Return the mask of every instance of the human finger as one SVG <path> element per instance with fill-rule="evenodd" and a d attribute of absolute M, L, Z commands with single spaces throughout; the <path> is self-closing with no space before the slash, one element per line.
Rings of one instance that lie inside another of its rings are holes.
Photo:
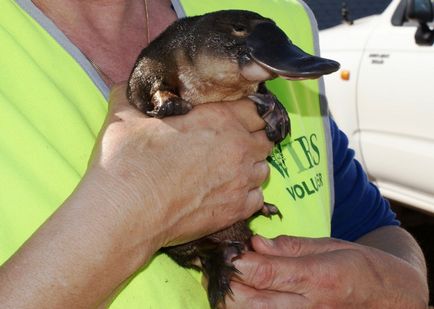
<path fill-rule="evenodd" d="M 255 148 L 254 146 L 255 153 L 251 155 L 254 155 L 254 160 L 260 161 L 264 160 L 268 155 L 270 155 L 274 146 L 274 142 L 273 142 L 268 139 L 264 130 L 260 130 L 251 134 Z"/>
<path fill-rule="evenodd" d="M 253 214 L 257 212 L 261 209 L 262 209 L 264 202 L 264 198 L 263 193 L 261 188 L 256 188 L 254 189 L 249 191 L 246 200 L 243 214 L 241 219 L 244 219 L 249 217 Z"/>
<path fill-rule="evenodd" d="M 226 107 L 238 120 L 243 126 L 245 128 L 250 132 L 255 132 L 264 129 L 266 124 L 264 120 L 260 117 L 255 104 L 249 98 L 244 98 L 239 100 L 227 102 L 222 102 Z"/>
<path fill-rule="evenodd" d="M 127 82 L 123 82 L 114 85 L 111 89 L 109 99 L 109 121 L 117 120 L 132 116 L 142 118 L 147 118 L 147 116 L 141 112 L 136 108 L 130 104 L 127 98 L 126 92 L 127 86 Z"/>
<path fill-rule="evenodd" d="M 311 279 L 315 277 L 315 272 L 319 266 L 315 264 L 315 257 L 308 257 L 298 258 L 274 256 L 269 256 L 252 252 L 245 252 L 241 258 L 234 261 L 234 265 L 241 272 L 232 279 L 259 290 L 270 290 L 303 294 L 308 292 L 312 285 Z"/>
<path fill-rule="evenodd" d="M 110 107 L 115 108 L 122 105 L 127 105 L 128 103 L 126 92 L 127 87 L 126 83 L 120 83 L 116 84 L 111 88 L 109 97 Z"/>
<path fill-rule="evenodd" d="M 247 308 L 245 309 L 266 308 L 272 309 L 274 308 L 278 309 L 283 308 L 293 309 L 306 308 L 308 304 L 308 300 L 301 295 L 293 293 L 282 292 L 263 290 L 258 290 L 240 283 L 232 281 L 231 288 L 234 294 L 226 296 L 225 301 L 225 309 L 240 309 Z"/>
<path fill-rule="evenodd" d="M 273 239 L 268 239 L 261 236 L 254 236 L 252 239 L 252 245 L 254 250 L 259 253 L 276 256 L 297 257 L 328 252 L 337 250 L 348 249 L 355 249 L 358 245 L 334 238 L 312 238 L 288 236 L 280 236 Z"/>
<path fill-rule="evenodd" d="M 261 186 L 265 181 L 268 178 L 270 170 L 268 163 L 265 161 L 266 160 L 255 163 L 252 170 L 250 178 L 251 178 L 251 185 L 250 189 L 253 189 Z"/>

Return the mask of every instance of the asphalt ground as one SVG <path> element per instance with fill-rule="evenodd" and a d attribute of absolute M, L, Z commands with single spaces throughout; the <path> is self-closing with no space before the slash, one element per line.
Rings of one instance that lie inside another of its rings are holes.
<path fill-rule="evenodd" d="M 403 228 L 410 232 L 420 245 L 425 255 L 428 269 L 428 278 L 430 289 L 430 305 L 434 306 L 434 215 L 427 214 L 417 211 L 398 203 L 392 202 L 392 208 L 395 210 Z"/>

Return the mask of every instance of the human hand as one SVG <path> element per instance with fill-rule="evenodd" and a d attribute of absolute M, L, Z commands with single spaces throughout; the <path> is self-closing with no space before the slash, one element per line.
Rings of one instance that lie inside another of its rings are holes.
<path fill-rule="evenodd" d="M 189 114 L 161 119 L 149 118 L 128 104 L 125 95 L 125 85 L 120 85 L 111 90 L 110 109 L 105 128 L 96 147 L 89 171 L 100 174 L 99 178 L 112 179 L 117 185 L 108 193 L 113 195 L 113 200 L 126 215 L 125 220 L 144 222 L 137 225 L 138 230 L 144 231 L 155 230 L 152 238 L 157 240 L 157 246 L 174 245 L 194 239 L 221 229 L 250 216 L 263 206 L 263 198 L 260 186 L 269 174 L 268 166 L 265 160 L 273 145 L 266 137 L 264 131 L 265 123 L 257 114 L 254 104 L 247 99 L 233 102 L 207 104 L 195 107 Z M 127 205 L 133 205 L 133 209 L 128 209 Z"/>
<path fill-rule="evenodd" d="M 426 280 L 423 275 L 407 262 L 380 250 L 352 243 L 329 238 L 313 239 L 283 236 L 278 237 L 272 241 L 257 236 L 252 239 L 253 249 L 257 252 L 246 252 L 241 259 L 234 261 L 235 266 L 242 273 L 233 279 L 231 286 L 234 294 L 226 298 L 226 308 L 367 308 L 427 308 L 427 293 Z"/>
<path fill-rule="evenodd" d="M 262 194 L 259 187 L 268 175 L 268 167 L 264 160 L 272 147 L 263 130 L 265 124 L 257 114 L 254 104 L 246 100 L 230 103 L 211 104 L 197 107 L 187 115 L 160 120 L 147 117 L 128 104 L 125 93 L 125 85 L 118 85 L 111 93 L 110 108 L 106 122 L 97 141 L 86 173 L 73 193 L 68 198 L 0 269 L 0 302 L 3 308 L 93 308 L 108 302 L 122 283 L 141 267 L 161 246 L 180 243 L 215 231 L 249 216 L 262 207 Z"/>

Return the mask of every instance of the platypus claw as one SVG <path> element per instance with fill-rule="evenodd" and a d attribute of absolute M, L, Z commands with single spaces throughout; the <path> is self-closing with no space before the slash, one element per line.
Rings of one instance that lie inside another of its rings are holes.
<path fill-rule="evenodd" d="M 269 140 L 274 142 L 277 144 L 281 142 L 290 132 L 290 121 L 287 113 L 285 109 L 275 96 L 269 93 L 266 94 L 256 93 L 248 97 L 256 104 L 259 115 L 263 118 L 266 123 L 265 131 Z"/>
<path fill-rule="evenodd" d="M 282 219 L 282 215 L 278 208 L 273 204 L 265 202 L 261 210 L 262 215 L 271 218 L 272 215 L 276 215 L 281 219 Z"/>

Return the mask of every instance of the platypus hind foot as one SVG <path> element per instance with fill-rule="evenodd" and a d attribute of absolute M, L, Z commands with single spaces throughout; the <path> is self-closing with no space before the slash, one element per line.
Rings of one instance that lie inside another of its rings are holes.
<path fill-rule="evenodd" d="M 231 295 L 232 291 L 230 287 L 230 283 L 232 276 L 239 272 L 235 267 L 232 262 L 233 259 L 241 255 L 247 248 L 245 242 L 233 241 L 228 240 L 219 243 L 217 248 L 214 249 L 211 254 L 201 258 L 202 266 L 204 273 L 208 280 L 208 297 L 212 309 L 218 308 L 219 304 L 224 304 L 225 295 Z"/>

